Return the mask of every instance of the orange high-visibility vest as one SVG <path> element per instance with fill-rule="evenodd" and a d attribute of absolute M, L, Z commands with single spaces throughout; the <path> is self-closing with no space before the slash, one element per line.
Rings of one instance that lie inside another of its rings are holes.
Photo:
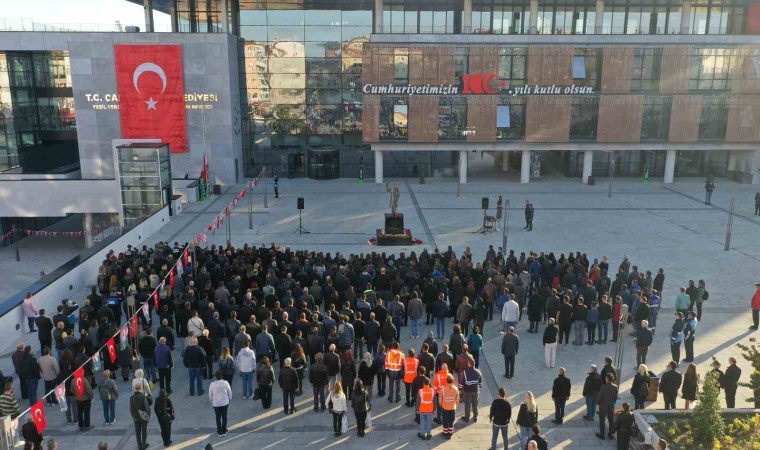
<path fill-rule="evenodd" d="M 451 385 L 447 385 L 442 387 L 439 393 L 439 403 L 442 409 L 447 410 L 455 410 L 457 406 L 458 402 L 459 392 L 455 386 Z"/>
<path fill-rule="evenodd" d="M 449 373 L 447 370 L 440 369 L 436 374 L 433 381 L 433 389 L 437 392 L 439 392 L 441 387 L 446 385 L 447 381 L 447 377 Z"/>
<path fill-rule="evenodd" d="M 419 365 L 419 361 L 416 358 L 407 356 L 405 360 L 405 372 L 403 381 L 406 383 L 411 384 L 416 376 L 417 369 Z"/>
<path fill-rule="evenodd" d="M 433 389 L 429 387 L 424 387 L 418 390 L 419 404 L 419 413 L 431 413 L 434 411 L 433 398 L 434 394 Z"/>
<path fill-rule="evenodd" d="M 385 369 L 391 371 L 400 371 L 401 369 L 403 354 L 398 350 L 391 349 L 386 355 L 385 364 Z"/>

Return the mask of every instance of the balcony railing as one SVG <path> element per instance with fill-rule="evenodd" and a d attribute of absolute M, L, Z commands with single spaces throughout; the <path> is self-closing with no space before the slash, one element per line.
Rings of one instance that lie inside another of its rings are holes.
<path fill-rule="evenodd" d="M 127 28 L 133 25 L 112 23 L 113 24 L 101 23 L 40 23 L 30 19 L 8 19 L 0 18 L 0 31 L 29 32 L 125 32 Z M 154 32 L 171 32 L 171 26 L 166 24 L 154 24 Z M 144 31 L 145 26 L 142 23 L 135 26 L 139 27 L 140 31 Z"/>

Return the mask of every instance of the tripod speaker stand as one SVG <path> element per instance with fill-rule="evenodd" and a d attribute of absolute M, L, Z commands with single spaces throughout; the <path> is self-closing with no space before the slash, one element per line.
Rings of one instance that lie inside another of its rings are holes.
<path fill-rule="evenodd" d="M 485 235 L 488 232 L 492 232 L 495 228 L 493 224 L 489 224 L 489 218 L 487 214 L 488 204 L 489 206 L 489 201 L 488 197 L 483 197 L 481 205 L 483 210 L 483 223 L 481 227 L 475 233 L 481 233 Z"/>
<path fill-rule="evenodd" d="M 299 211 L 299 226 L 294 232 L 294 233 L 298 233 L 300 235 L 305 234 L 309 234 L 310 232 L 303 227 L 302 224 L 302 211 L 304 208 L 304 198 L 300 197 L 298 198 L 297 199 L 297 207 Z"/>

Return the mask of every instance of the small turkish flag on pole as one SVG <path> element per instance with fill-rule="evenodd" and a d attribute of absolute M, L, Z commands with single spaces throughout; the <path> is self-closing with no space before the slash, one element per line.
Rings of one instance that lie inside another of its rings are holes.
<path fill-rule="evenodd" d="M 74 378 L 77 395 L 80 397 L 84 394 L 84 372 L 83 367 L 80 367 L 74 371 Z"/>
<path fill-rule="evenodd" d="M 139 320 L 137 315 L 131 316 L 129 329 L 131 338 L 136 338 L 138 334 L 139 328 Z"/>
<path fill-rule="evenodd" d="M 159 295 L 158 290 L 155 290 L 153 296 L 154 304 L 154 308 L 157 312 L 160 311 L 159 299 Z"/>
<path fill-rule="evenodd" d="M 116 352 L 114 339 L 112 336 L 107 342 L 107 348 L 109 353 L 110 359 L 112 363 L 115 363 L 117 358 L 117 352 Z"/>
<path fill-rule="evenodd" d="M 174 289 L 174 283 L 175 273 L 173 267 L 171 271 L 170 269 L 169 278 L 169 284 L 170 288 Z"/>
<path fill-rule="evenodd" d="M 122 342 L 126 341 L 128 331 L 126 327 L 122 327 L 120 330 L 120 341 Z M 132 319 L 130 319 L 130 325 L 132 320 Z M 134 319 L 135 316 L 133 316 L 133 319 Z"/>
<path fill-rule="evenodd" d="M 38 432 L 41 433 L 45 430 L 47 423 L 46 421 L 42 399 L 41 399 L 35 403 L 31 406 L 30 412 Z"/>

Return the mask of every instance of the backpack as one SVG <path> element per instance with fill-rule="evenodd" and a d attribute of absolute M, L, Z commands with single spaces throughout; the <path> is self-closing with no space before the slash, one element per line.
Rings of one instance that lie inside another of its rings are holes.
<path fill-rule="evenodd" d="M 709 293 L 706 289 L 703 294 L 702 299 L 703 301 L 707 301 L 709 297 Z"/>

